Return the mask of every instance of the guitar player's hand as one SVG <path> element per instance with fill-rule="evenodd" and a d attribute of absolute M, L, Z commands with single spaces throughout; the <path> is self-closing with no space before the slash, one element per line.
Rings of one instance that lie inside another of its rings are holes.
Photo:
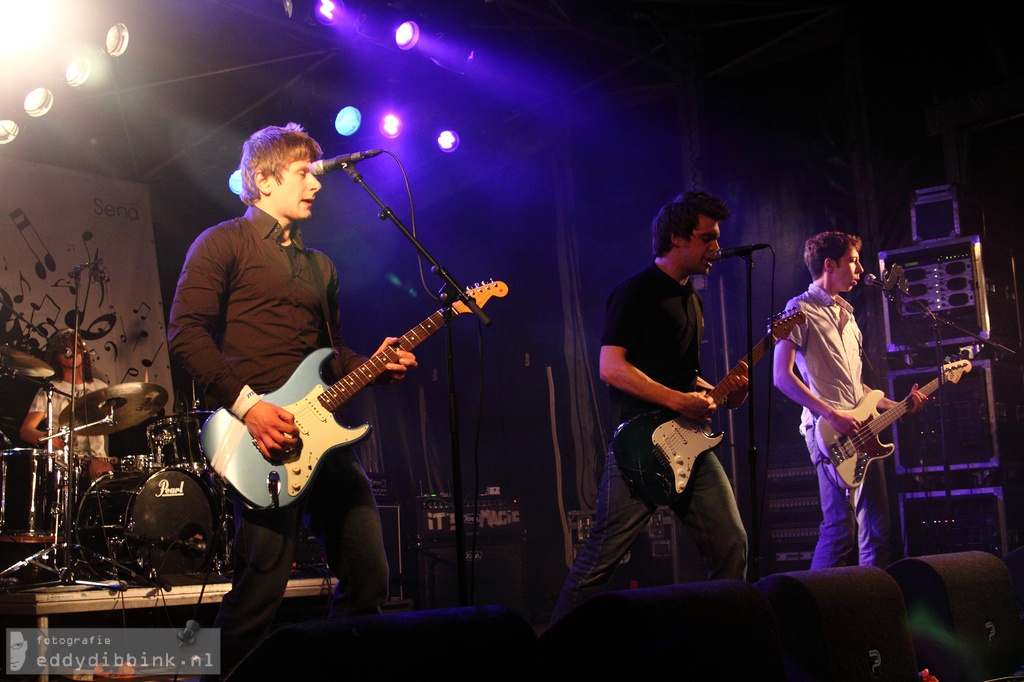
<path fill-rule="evenodd" d="M 679 393 L 680 398 L 678 404 L 672 408 L 687 418 L 697 421 L 710 422 L 711 416 L 717 407 L 716 403 L 708 394 L 700 392 L 689 392 L 687 393 Z"/>
<path fill-rule="evenodd" d="M 265 456 L 279 461 L 285 453 L 287 446 L 297 439 L 298 432 L 294 422 L 294 416 L 286 410 L 265 401 L 259 401 L 249 409 L 245 416 L 244 421 L 260 452 Z"/>
<path fill-rule="evenodd" d="M 841 410 L 834 410 L 826 416 L 827 420 L 837 432 L 843 435 L 852 436 L 861 425 L 860 420 L 856 418 L 852 412 Z"/>
<path fill-rule="evenodd" d="M 915 383 L 911 390 L 910 394 L 908 394 L 911 404 L 908 409 L 908 413 L 913 414 L 920 412 L 928 398 L 919 390 L 919 386 Z"/>
<path fill-rule="evenodd" d="M 408 369 L 416 367 L 418 364 L 414 354 L 396 347 L 395 350 L 398 362 L 385 364 L 385 370 L 377 379 L 375 383 L 379 385 L 387 385 L 399 382 L 404 378 Z M 375 354 L 382 352 L 390 346 L 396 346 L 399 340 L 397 337 L 387 337 L 383 342 Z"/>

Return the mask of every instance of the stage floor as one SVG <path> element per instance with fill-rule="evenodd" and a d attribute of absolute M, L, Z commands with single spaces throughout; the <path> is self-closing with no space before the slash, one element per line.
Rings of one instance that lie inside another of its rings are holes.
<path fill-rule="evenodd" d="M 115 589 L 76 585 L 57 585 L 42 587 L 24 587 L 18 591 L 0 592 L 0 616 L 30 616 L 35 618 L 37 627 L 48 627 L 50 617 L 59 614 L 120 612 L 124 610 L 217 604 L 230 589 L 230 583 L 216 575 L 208 584 L 194 583 L 155 587 L 127 587 Z M 289 582 L 285 596 L 286 600 L 302 597 L 328 597 L 333 590 L 334 580 L 323 577 L 310 578 L 295 578 Z"/>

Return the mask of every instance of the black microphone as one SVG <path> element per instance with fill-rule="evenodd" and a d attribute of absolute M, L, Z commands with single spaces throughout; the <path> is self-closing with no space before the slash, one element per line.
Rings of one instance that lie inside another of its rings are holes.
<path fill-rule="evenodd" d="M 874 286 L 884 289 L 885 287 L 878 279 L 878 278 L 871 273 L 866 273 L 864 276 L 862 281 L 867 285 Z"/>
<path fill-rule="evenodd" d="M 766 249 L 771 248 L 769 244 L 755 244 L 715 250 L 710 254 L 710 260 L 716 261 L 735 256 L 746 256 L 757 250 Z"/>
<path fill-rule="evenodd" d="M 356 162 L 379 155 L 385 150 L 380 149 L 375 149 L 371 150 L 363 151 L 338 156 L 332 159 L 324 159 L 318 160 L 310 164 L 309 168 L 314 176 L 319 176 L 340 168 L 344 168 Z"/>

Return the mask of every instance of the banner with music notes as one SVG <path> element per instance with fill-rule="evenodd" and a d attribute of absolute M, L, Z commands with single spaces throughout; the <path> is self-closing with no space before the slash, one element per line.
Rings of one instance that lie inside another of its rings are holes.
<path fill-rule="evenodd" d="M 147 382 L 161 385 L 173 395 L 148 189 L 147 185 L 97 176 L 23 161 L 0 159 L 0 244 L 0 343 L 43 357 L 48 337 L 60 329 L 79 326 L 81 336 L 93 354 L 94 376 L 112 385 L 129 382 Z"/>

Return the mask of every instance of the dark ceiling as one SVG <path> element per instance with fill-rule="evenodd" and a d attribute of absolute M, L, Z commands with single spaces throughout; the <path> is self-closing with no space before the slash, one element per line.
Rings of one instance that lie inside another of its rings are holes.
<path fill-rule="evenodd" d="M 493 132 L 518 118 L 569 101 L 607 108 L 663 96 L 690 73 L 721 89 L 755 87 L 826 47 L 857 35 L 863 52 L 863 75 L 869 96 L 889 103 L 881 115 L 901 119 L 912 110 L 922 128 L 924 110 L 1018 78 L 1022 69 L 1020 41 L 1011 37 L 1008 13 L 983 3 L 964 11 L 887 7 L 904 3 L 713 2 L 550 0 L 410 0 L 346 2 L 350 25 L 332 30 L 311 21 L 312 0 L 293 0 L 290 19 L 281 0 L 170 0 L 159 2 L 84 0 L 71 4 L 84 14 L 67 33 L 65 43 L 100 35 L 114 21 L 123 21 L 132 33 L 128 52 L 114 62 L 108 79 L 96 78 L 78 91 L 57 88 L 55 108 L 43 119 L 23 120 L 21 136 L 0 154 L 144 182 L 172 177 L 184 167 L 195 173 L 237 157 L 237 134 L 272 121 L 300 120 L 333 149 L 332 116 L 340 102 L 356 101 L 370 114 L 381 104 L 418 102 L 423 117 L 458 119 L 468 129 Z M 428 33 L 474 50 L 474 64 L 463 76 L 438 68 L 420 55 L 395 50 L 386 31 L 400 18 L 416 18 Z M 22 63 L 4 63 L 4 107 L 15 108 L 20 85 L 42 76 Z M 812 116 L 821 82 L 805 82 L 792 94 L 794 109 Z M 367 125 L 350 143 L 380 146 Z"/>

